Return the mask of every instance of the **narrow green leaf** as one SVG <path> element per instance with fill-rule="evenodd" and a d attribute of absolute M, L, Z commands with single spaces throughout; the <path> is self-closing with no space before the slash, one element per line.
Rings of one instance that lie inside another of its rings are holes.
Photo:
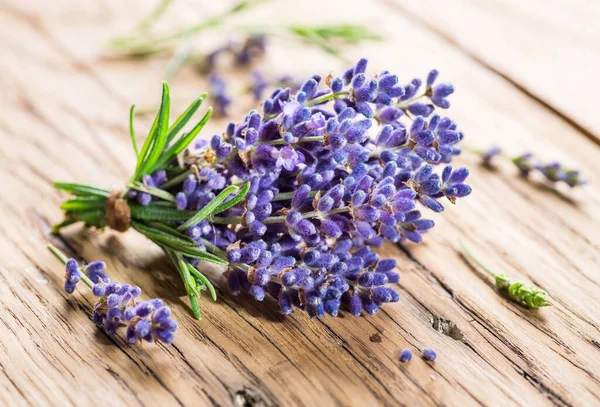
<path fill-rule="evenodd" d="M 138 191 L 145 192 L 149 194 L 170 202 L 175 202 L 175 197 L 168 192 L 158 188 L 150 187 L 139 182 L 131 183 L 127 186 Z"/>
<path fill-rule="evenodd" d="M 106 214 L 104 210 L 98 210 L 94 210 L 75 212 L 69 212 L 69 216 L 78 221 L 82 221 L 86 223 L 86 225 L 91 226 L 103 227 L 106 223 Z"/>
<path fill-rule="evenodd" d="M 186 134 L 178 140 L 170 147 L 164 153 L 159 160 L 155 168 L 162 168 L 168 163 L 173 160 L 174 157 L 185 149 L 197 136 L 202 129 L 206 124 L 212 115 L 212 107 L 209 108 L 203 117 L 200 121 L 190 132 Z"/>
<path fill-rule="evenodd" d="M 250 182 L 245 183 L 240 192 L 228 201 L 224 202 L 215 208 L 211 215 L 215 215 L 224 211 L 230 208 L 240 202 L 245 197 L 249 190 L 250 186 Z"/>
<path fill-rule="evenodd" d="M 192 242 L 194 242 L 194 240 L 186 234 L 182 233 L 171 227 L 162 223 L 156 222 L 148 222 L 147 225 L 153 228 L 158 229 L 179 238 Z"/>
<path fill-rule="evenodd" d="M 68 217 L 60 223 L 52 225 L 51 228 L 51 233 L 54 234 L 58 234 L 58 233 L 61 229 L 77 222 L 77 220 L 71 217 Z"/>
<path fill-rule="evenodd" d="M 183 210 L 179 210 L 175 208 L 163 206 L 158 203 L 151 203 L 150 205 L 144 206 L 134 203 L 130 203 L 129 205 L 132 217 L 139 220 L 164 221 L 186 221 L 196 214 L 196 211 Z"/>
<path fill-rule="evenodd" d="M 193 216 L 177 228 L 179 230 L 184 230 L 200 222 L 212 213 L 231 193 L 236 192 L 239 188 L 233 185 L 231 185 L 225 189 L 218 195 Z"/>
<path fill-rule="evenodd" d="M 186 170 L 185 171 L 176 175 L 171 177 L 170 174 L 168 180 L 159 187 L 162 187 L 160 188 L 165 190 L 170 188 L 183 182 L 191 172 L 192 171 Z"/>
<path fill-rule="evenodd" d="M 74 195 L 81 196 L 94 196 L 99 197 L 108 198 L 110 194 L 108 190 L 98 188 L 86 185 L 74 183 L 55 182 L 54 186 L 56 189 L 65 191 Z"/>
<path fill-rule="evenodd" d="M 173 251 L 165 247 L 161 247 L 169 257 L 174 265 L 178 271 L 183 282 L 187 293 L 191 296 L 196 296 L 196 297 L 200 295 L 195 279 L 192 278 L 188 269 L 185 262 L 180 255 Z"/>
<path fill-rule="evenodd" d="M 189 257 L 196 258 L 216 264 L 221 265 L 229 264 L 222 259 L 216 256 L 199 249 L 196 242 L 186 240 L 157 229 L 145 225 L 139 222 L 132 221 L 132 227 L 136 230 L 144 235 L 154 242 L 160 245 L 187 256 Z"/>
<path fill-rule="evenodd" d="M 107 204 L 106 198 L 99 198 L 94 197 L 94 199 L 90 199 L 78 198 L 65 201 L 59 207 L 64 211 L 68 211 L 72 212 L 79 211 L 87 211 L 93 209 L 98 209 L 105 208 Z"/>
<path fill-rule="evenodd" d="M 135 134 L 133 120 L 134 118 L 135 104 L 133 104 L 130 109 L 129 120 L 129 128 L 130 136 L 132 143 L 136 156 L 137 157 L 139 157 L 139 151 Z"/>
<path fill-rule="evenodd" d="M 154 144 L 148 153 L 148 157 L 143 164 L 141 170 L 140 175 L 149 173 L 160 156 L 162 155 L 166 145 L 170 108 L 170 91 L 167 83 L 163 81 L 163 88 L 161 104 L 158 115 L 158 122 Z"/>
<path fill-rule="evenodd" d="M 195 319 L 200 320 L 201 318 L 201 313 L 198 307 L 197 300 L 198 296 L 195 296 L 190 294 L 188 296 L 192 310 L 193 315 Z"/>
<path fill-rule="evenodd" d="M 196 248 L 190 248 L 185 248 L 181 250 L 181 253 L 189 257 L 195 258 L 215 264 L 220 265 L 228 265 L 228 262 L 214 255 Z"/>
<path fill-rule="evenodd" d="M 210 293 L 213 300 L 214 301 L 218 300 L 217 299 L 216 291 L 214 287 L 210 281 L 201 273 L 194 267 L 190 264 L 186 263 L 189 270 L 191 274 L 200 280 L 208 289 Z"/>
<path fill-rule="evenodd" d="M 188 251 L 197 248 L 197 243 L 184 239 L 178 237 L 165 232 L 165 231 L 153 228 L 136 221 L 132 221 L 131 226 L 136 230 L 155 242 L 162 244 L 178 251 Z"/>
<path fill-rule="evenodd" d="M 171 142 L 183 127 L 188 123 L 191 118 L 199 108 L 207 95 L 206 93 L 203 93 L 176 119 L 169 129 L 167 137 L 167 145 Z"/>
<path fill-rule="evenodd" d="M 143 165 L 146 157 L 151 147 L 154 142 L 157 132 L 159 116 L 158 112 L 154 120 L 147 137 L 138 156 L 138 160 L 136 166 L 135 177 L 133 178 L 137 179 L 139 175 Z"/>

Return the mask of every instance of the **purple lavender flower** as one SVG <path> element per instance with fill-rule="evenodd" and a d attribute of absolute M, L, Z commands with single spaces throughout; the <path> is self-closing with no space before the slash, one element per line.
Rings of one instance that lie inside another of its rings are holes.
<path fill-rule="evenodd" d="M 56 247 L 49 245 L 49 249 L 61 260 L 65 262 L 65 290 L 69 293 L 73 292 L 77 283 L 82 279 L 99 301 L 95 304 L 92 319 L 97 326 L 104 328 L 107 334 L 112 335 L 116 333 L 120 327 L 127 326 L 126 337 L 131 344 L 141 340 L 151 342 L 158 341 L 172 344 L 177 324 L 171 317 L 171 310 L 159 299 L 153 299 L 139 303 L 138 299 L 142 292 L 139 287 L 110 281 L 109 277 L 104 273 L 106 266 L 104 262 L 96 261 L 89 263 L 82 272 L 76 259 L 67 259 Z"/>
<path fill-rule="evenodd" d="M 75 259 L 71 258 L 66 262 L 65 269 L 66 269 L 65 278 L 64 288 L 67 293 L 73 293 L 75 289 L 77 284 L 81 279 L 80 271 L 78 263 Z"/>
<path fill-rule="evenodd" d="M 436 359 L 437 355 L 435 351 L 434 350 L 427 347 L 426 346 L 423 350 L 422 357 L 427 361 L 433 361 Z"/>
<path fill-rule="evenodd" d="M 409 362 L 412 358 L 412 351 L 409 350 L 411 349 L 405 349 L 401 351 L 400 358 L 400 362 L 405 363 Z"/>
<path fill-rule="evenodd" d="M 231 98 L 228 96 L 226 86 L 225 80 L 219 75 L 216 73 L 210 74 L 209 82 L 211 90 L 210 94 L 214 102 L 214 107 L 216 115 L 224 116 L 228 114 L 228 109 L 232 102 Z"/>
<path fill-rule="evenodd" d="M 263 74 L 259 71 L 252 71 L 251 74 L 251 83 L 249 89 L 253 96 L 255 100 L 260 101 L 263 97 L 264 91 L 268 88 L 270 84 L 265 78 Z"/>
<path fill-rule="evenodd" d="M 493 158 L 501 154 L 502 154 L 502 152 L 501 148 L 494 146 L 493 146 L 485 150 L 481 153 L 483 164 L 487 166 L 491 166 L 491 162 Z"/>
<path fill-rule="evenodd" d="M 393 270 L 396 263 L 392 260 L 379 260 L 378 256 L 367 247 L 352 254 L 346 250 L 352 246 L 351 240 L 342 240 L 332 247 L 326 247 L 300 252 L 291 246 L 280 246 L 283 250 L 278 252 L 269 250 L 272 246 L 263 241 L 252 242 L 241 248 L 237 245 L 230 246 L 227 251 L 230 267 L 228 271 L 228 283 L 232 293 L 247 292 L 261 302 L 267 293 L 278 300 L 284 313 L 289 314 L 295 307 L 305 310 L 312 317 L 321 317 L 327 314 L 337 317 L 342 307 L 357 315 L 363 310 L 372 315 L 384 303 L 399 301 L 398 293 L 386 285 L 391 281 L 398 282 L 398 276 Z M 353 297 L 359 300 L 360 304 L 351 305 Z"/>
<path fill-rule="evenodd" d="M 535 170 L 547 179 L 550 183 L 564 182 L 571 187 L 575 187 L 586 183 L 577 170 L 571 170 L 566 168 L 558 162 L 552 162 L 544 164 L 535 161 L 535 156 L 531 153 L 527 152 L 511 159 L 512 163 L 517 167 L 522 176 L 527 177 Z M 492 159 L 496 156 L 502 156 L 501 148 L 493 147 L 478 154 L 482 157 L 484 165 L 490 166 Z"/>

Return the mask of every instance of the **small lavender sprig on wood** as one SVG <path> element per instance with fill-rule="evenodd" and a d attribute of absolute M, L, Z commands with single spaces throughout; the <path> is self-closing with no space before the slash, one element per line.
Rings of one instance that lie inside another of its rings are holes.
<path fill-rule="evenodd" d="M 107 334 L 114 335 L 120 327 L 126 327 L 126 338 L 128 342 L 134 344 L 143 340 L 147 342 L 161 342 L 169 344 L 173 342 L 175 332 L 178 326 L 177 322 L 170 318 L 171 314 L 170 308 L 163 305 L 163 301 L 157 298 L 141 302 L 136 301 L 142 292 L 139 287 L 114 282 L 104 273 L 106 266 L 104 262 L 98 261 L 91 262 L 85 267 L 80 267 L 75 259 L 69 258 L 52 244 L 48 244 L 48 248 L 66 267 L 64 290 L 70 294 L 74 292 L 77 283 L 82 280 L 86 285 L 99 300 L 94 307 L 92 319 L 96 325 L 103 328 Z"/>
<path fill-rule="evenodd" d="M 234 27 L 231 32 L 245 36 L 242 42 L 229 41 L 206 54 L 196 54 L 192 52 L 190 41 L 202 32 L 220 27 L 231 17 L 242 13 L 269 0 L 240 0 L 220 14 L 207 17 L 196 23 L 176 28 L 174 31 L 161 34 L 150 33 L 152 26 L 164 13 L 172 3 L 172 0 L 162 0 L 154 10 L 139 25 L 137 29 L 132 35 L 116 38 L 110 41 L 109 45 L 117 54 L 129 57 L 139 58 L 166 54 L 172 56 L 167 71 L 166 78 L 170 80 L 183 65 L 191 65 L 203 72 L 212 72 L 216 66 L 217 60 L 222 54 L 231 54 L 237 66 L 248 66 L 251 62 L 265 53 L 266 38 L 271 37 L 289 38 L 316 47 L 346 63 L 348 63 L 341 54 L 342 46 L 355 44 L 368 40 L 380 41 L 382 37 L 372 31 L 369 27 L 347 23 L 328 25 L 299 25 L 287 23 L 279 24 L 266 24 Z"/>
<path fill-rule="evenodd" d="M 547 294 L 545 291 L 522 281 L 511 281 L 507 274 L 504 273 L 500 274 L 494 272 L 477 259 L 463 243 L 462 245 L 463 251 L 467 256 L 483 270 L 494 278 L 496 287 L 506 293 L 511 300 L 532 309 L 536 309 L 550 305 L 546 298 Z"/>
<path fill-rule="evenodd" d="M 468 150 L 482 157 L 484 165 L 491 167 L 492 161 L 495 157 L 503 158 L 509 160 L 519 171 L 523 177 L 528 177 L 533 171 L 537 171 L 547 180 L 552 183 L 563 182 L 572 188 L 586 184 L 586 182 L 581 176 L 579 171 L 570 169 L 557 162 L 544 163 L 536 162 L 533 154 L 528 152 L 517 156 L 511 156 L 503 153 L 500 148 L 495 146 L 485 150 Z"/>

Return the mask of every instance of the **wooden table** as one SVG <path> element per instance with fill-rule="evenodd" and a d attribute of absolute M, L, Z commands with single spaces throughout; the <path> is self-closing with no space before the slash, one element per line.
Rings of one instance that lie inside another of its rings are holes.
<path fill-rule="evenodd" d="M 600 117 L 596 103 L 600 94 L 600 2 L 491 0 L 471 1 L 279 1 L 253 9 L 253 23 L 278 20 L 318 23 L 349 21 L 365 23 L 385 36 L 388 41 L 361 45 L 346 52 L 348 59 L 371 58 L 370 72 L 388 69 L 408 80 L 435 67 L 457 88 L 449 114 L 460 124 L 471 147 L 487 147 L 494 142 L 514 154 L 529 150 L 580 169 L 590 182 L 584 188 L 555 190 L 517 177 L 510 165 L 499 165 L 499 172 L 488 171 L 466 153 L 456 161 L 471 168 L 473 195 L 446 211 L 421 245 L 384 246 L 381 253 L 399 260 L 401 302 L 386 307 L 374 317 L 311 319 L 299 312 L 283 317 L 274 303 L 229 295 L 220 269 L 206 270 L 217 283 L 219 301 L 201 300 L 202 321 L 192 320 L 180 279 L 159 250 L 135 233 L 87 231 L 76 225 L 53 237 L 48 226 L 61 220 L 60 203 L 64 197 L 51 187 L 54 180 L 85 182 L 110 188 L 119 186 L 130 175 L 134 162 L 127 131 L 128 105 L 151 106 L 157 103 L 166 60 L 126 61 L 107 58 L 103 45 L 109 37 L 127 32 L 149 11 L 154 2 L 113 0 L 91 1 L 0 0 L 0 175 L 0 405 L 208 405 L 262 406 L 397 405 L 582 406 L 600 405 Z M 142 286 L 146 295 L 165 298 L 181 325 L 173 346 L 129 346 L 122 335 L 110 338 L 89 321 L 94 297 L 80 288 L 73 296 L 63 292 L 63 267 L 44 249 L 48 241 L 85 261 L 104 259 L 113 278 Z M 458 244 L 461 239 L 491 266 L 548 290 L 552 307 L 530 312 L 498 295 L 489 279 L 464 260 Z M 302 74 L 340 72 L 340 61 L 289 42 L 275 41 L 262 64 L 272 72 Z M 225 7 L 220 1 L 200 5 L 180 0 L 160 24 L 186 23 Z M 187 69 L 172 82 L 172 97 L 188 101 L 206 88 L 205 79 Z M 427 345 L 440 354 L 434 364 L 416 357 L 408 365 L 398 362 L 400 350 L 407 347 L 417 354 Z M 204 136 L 223 130 L 224 119 L 212 121 Z M 219 40 L 219 34 L 208 33 L 199 44 L 208 48 Z M 138 135 L 149 129 L 149 117 L 136 121 Z"/>

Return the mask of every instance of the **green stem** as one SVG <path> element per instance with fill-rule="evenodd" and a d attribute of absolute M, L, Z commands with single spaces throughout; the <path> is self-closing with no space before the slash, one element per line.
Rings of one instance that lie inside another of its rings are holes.
<path fill-rule="evenodd" d="M 287 192 L 276 194 L 272 200 L 273 201 L 279 201 L 290 200 L 294 197 L 295 191 L 291 191 L 293 192 Z M 314 197 L 317 193 L 324 193 L 327 191 L 321 191 L 315 190 L 310 192 L 308 196 L 310 197 Z"/>
<path fill-rule="evenodd" d="M 306 219 L 311 218 L 315 218 L 329 215 L 331 214 L 347 212 L 351 209 L 348 207 L 343 207 L 335 209 L 328 212 L 323 212 L 315 211 L 307 212 L 302 214 L 302 218 Z M 209 222 L 217 224 L 224 224 L 233 225 L 242 223 L 242 216 L 237 216 L 235 217 L 210 217 Z M 270 224 L 283 223 L 287 220 L 285 216 L 274 216 L 266 218 L 261 222 L 264 224 Z"/>
<path fill-rule="evenodd" d="M 495 273 L 487 267 L 474 256 L 471 251 L 467 248 L 465 244 L 461 242 L 461 245 L 466 255 L 482 269 L 493 277 L 495 278 L 499 276 L 499 274 Z"/>
<path fill-rule="evenodd" d="M 240 1 L 225 11 L 221 13 L 203 20 L 198 23 L 183 27 L 171 33 L 165 34 L 161 36 L 150 36 L 146 39 L 132 38 L 134 39 L 121 39 L 113 42 L 114 47 L 125 51 L 132 54 L 150 54 L 169 46 L 166 44 L 184 36 L 191 36 L 207 29 L 215 28 L 223 24 L 227 18 L 238 13 L 243 10 L 246 10 L 266 0 L 258 0 L 250 1 Z"/>
<path fill-rule="evenodd" d="M 170 188 L 183 182 L 191 172 L 190 170 L 186 170 L 180 174 L 168 180 L 159 187 L 164 190 L 165 190 Z"/>
<path fill-rule="evenodd" d="M 377 148 L 373 151 L 371 152 L 370 157 L 371 158 L 379 156 L 382 151 L 395 151 L 410 147 L 408 143 L 394 147 L 386 148 L 380 149 L 382 148 Z"/>
<path fill-rule="evenodd" d="M 287 143 L 282 139 L 273 140 L 269 141 L 263 142 L 260 144 L 269 145 L 283 145 L 300 143 L 305 142 L 313 142 L 322 141 L 326 138 L 323 136 L 311 136 L 313 137 L 294 138 L 292 142 L 291 143 Z"/>
<path fill-rule="evenodd" d="M 309 107 L 317 105 L 332 100 L 341 98 L 349 95 L 349 91 L 339 91 L 341 92 L 333 93 L 329 93 L 308 101 L 304 104 Z"/>

